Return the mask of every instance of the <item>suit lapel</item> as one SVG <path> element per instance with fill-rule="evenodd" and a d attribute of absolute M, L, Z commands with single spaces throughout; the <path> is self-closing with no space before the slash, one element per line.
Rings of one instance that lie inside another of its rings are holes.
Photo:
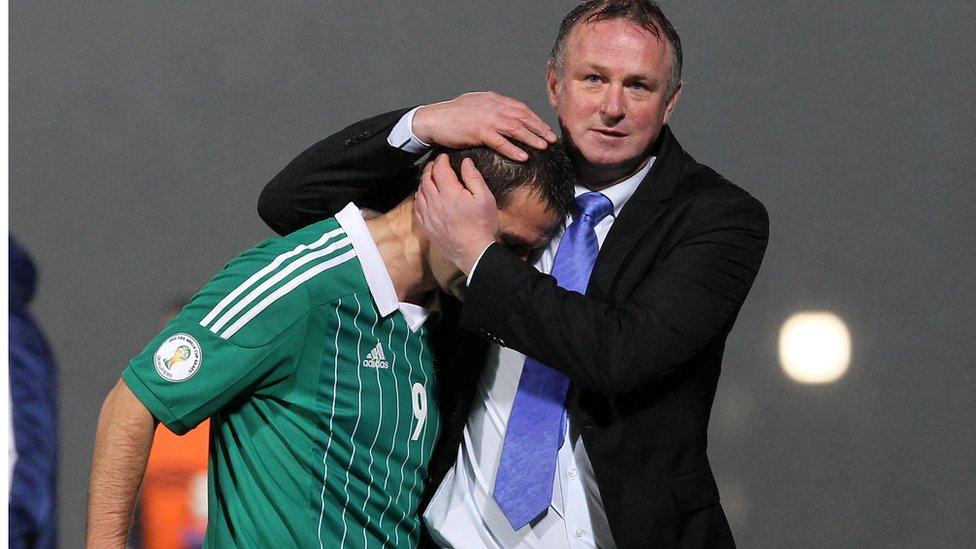
<path fill-rule="evenodd" d="M 634 248 L 664 211 L 666 207 L 662 203 L 672 196 L 683 170 L 684 154 L 668 126 L 664 126 L 658 139 L 656 159 L 654 164 L 614 222 L 601 248 L 589 280 L 587 294 L 605 298 L 611 294 L 617 274 Z"/>

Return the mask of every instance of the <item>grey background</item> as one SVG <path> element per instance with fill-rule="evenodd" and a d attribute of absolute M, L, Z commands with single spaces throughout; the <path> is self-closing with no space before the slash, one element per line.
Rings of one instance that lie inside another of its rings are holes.
<path fill-rule="evenodd" d="M 734 532 L 741 547 L 923 547 L 976 545 L 976 413 L 974 245 L 976 201 L 972 178 L 976 140 L 974 2 L 669 2 L 663 4 L 685 41 L 686 85 L 672 124 L 685 149 L 758 196 L 770 210 L 772 235 L 764 266 L 730 340 L 710 430 L 710 453 Z M 573 2 L 191 3 L 159 2 L 93 3 L 17 1 L 10 5 L 10 228 L 33 253 L 42 273 L 35 313 L 52 341 L 61 365 L 61 536 L 66 548 L 81 544 L 92 437 L 100 401 L 127 362 L 157 330 L 160 313 L 175 296 L 194 292 L 231 257 L 270 234 L 254 211 L 263 184 L 305 146 L 362 117 L 396 107 L 450 98 L 465 90 L 492 89 L 521 99 L 553 122 L 544 94 L 544 63 L 559 20 Z M 776 352 L 778 328 L 790 313 L 804 309 L 830 309 L 847 320 L 853 336 L 853 363 L 846 377 L 829 386 L 797 386 L 779 370 Z"/>

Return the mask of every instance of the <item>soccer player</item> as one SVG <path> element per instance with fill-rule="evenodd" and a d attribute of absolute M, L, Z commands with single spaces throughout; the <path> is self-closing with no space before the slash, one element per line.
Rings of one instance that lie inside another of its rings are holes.
<path fill-rule="evenodd" d="M 439 288 L 460 297 L 464 276 L 430 245 L 415 216 L 413 196 L 384 214 L 366 221 L 353 203 L 335 216 L 283 237 L 264 241 L 232 261 L 206 285 L 125 370 L 103 404 L 96 437 L 90 484 L 87 539 L 89 548 L 123 547 L 134 501 L 157 422 L 181 435 L 211 417 L 207 547 L 409 547 L 419 542 L 420 518 L 417 512 L 429 460 L 439 429 L 434 369 L 425 323 Z M 497 202 L 499 240 L 523 256 L 544 245 L 573 204 L 573 176 L 562 147 L 550 147 L 522 163 L 512 162 L 484 147 L 450 152 L 433 161 L 460 171 L 472 197 L 491 192 Z"/>

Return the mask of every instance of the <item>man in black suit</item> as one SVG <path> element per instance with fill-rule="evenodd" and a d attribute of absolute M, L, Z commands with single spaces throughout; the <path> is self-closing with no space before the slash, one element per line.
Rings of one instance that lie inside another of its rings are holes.
<path fill-rule="evenodd" d="M 562 22 L 548 69 L 548 92 L 577 172 L 579 213 L 531 268 L 493 242 L 491 208 L 464 189 L 479 184 L 475 177 L 462 183 L 440 160 L 422 175 L 420 218 L 429 235 L 469 277 L 465 302 L 459 313 L 448 306 L 439 340 L 441 403 L 447 421 L 431 469 L 426 520 L 432 538 L 443 545 L 511 547 L 734 547 L 706 454 L 708 421 L 720 371 L 725 341 L 760 266 L 768 236 L 768 215 L 757 200 L 684 152 L 666 123 L 681 94 L 681 46 L 677 33 L 656 4 L 648 0 L 592 0 L 575 7 Z M 491 93 L 463 95 L 453 101 L 384 114 L 356 124 L 311 147 L 286 167 L 264 190 L 258 210 L 279 233 L 294 229 L 331 213 L 352 199 L 382 208 L 413 187 L 416 161 L 431 143 L 454 148 L 484 143 L 517 160 L 522 152 L 513 142 L 543 149 L 556 139 L 548 127 L 522 103 Z M 506 431 L 525 410 L 526 377 L 530 371 L 568 380 L 561 392 L 533 386 L 549 412 L 555 402 L 564 422 L 528 438 L 522 428 L 544 428 L 525 421 Z M 562 286 L 557 247 L 572 246 L 586 230 L 595 260 L 587 283 L 573 291 Z M 538 461 L 555 474 L 541 480 L 550 504 L 511 513 L 512 476 L 500 465 L 513 458 L 526 500 L 536 499 Z M 456 315 L 459 326 L 493 342 L 487 350 L 449 326 Z M 603 204 L 599 214 L 586 213 L 594 199 Z M 517 457 L 529 445 L 537 459 Z M 540 450 L 536 441 L 557 442 Z M 590 217 L 584 230 L 572 227 Z"/>

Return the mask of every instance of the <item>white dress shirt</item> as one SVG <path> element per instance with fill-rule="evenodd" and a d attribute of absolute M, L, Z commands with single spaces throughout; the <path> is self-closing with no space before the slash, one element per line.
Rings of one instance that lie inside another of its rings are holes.
<path fill-rule="evenodd" d="M 504 440 L 506 427 L 517 390 L 525 356 L 511 349 L 491 345 L 459 448 L 456 463 L 447 473 L 425 511 L 424 518 L 435 541 L 449 547 L 530 548 L 610 548 L 614 546 L 594 475 L 582 441 L 570 417 L 562 446 L 558 452 L 552 499 L 548 512 L 536 522 L 514 531 L 491 495 Z M 655 159 L 651 156 L 640 170 L 628 178 L 601 191 L 614 205 L 613 212 L 595 226 L 598 245 L 602 245 L 616 217 L 649 171 Z M 388 140 L 389 145 L 411 152 L 420 152 L 427 147 L 412 135 L 410 127 L 415 109 L 405 114 L 393 129 Z M 550 274 L 561 233 L 550 241 L 534 265 L 541 272 Z M 586 187 L 576 186 L 576 197 L 589 191 Z M 468 281 L 478 268 L 476 262 Z M 567 217 L 566 226 L 573 220 Z"/>

